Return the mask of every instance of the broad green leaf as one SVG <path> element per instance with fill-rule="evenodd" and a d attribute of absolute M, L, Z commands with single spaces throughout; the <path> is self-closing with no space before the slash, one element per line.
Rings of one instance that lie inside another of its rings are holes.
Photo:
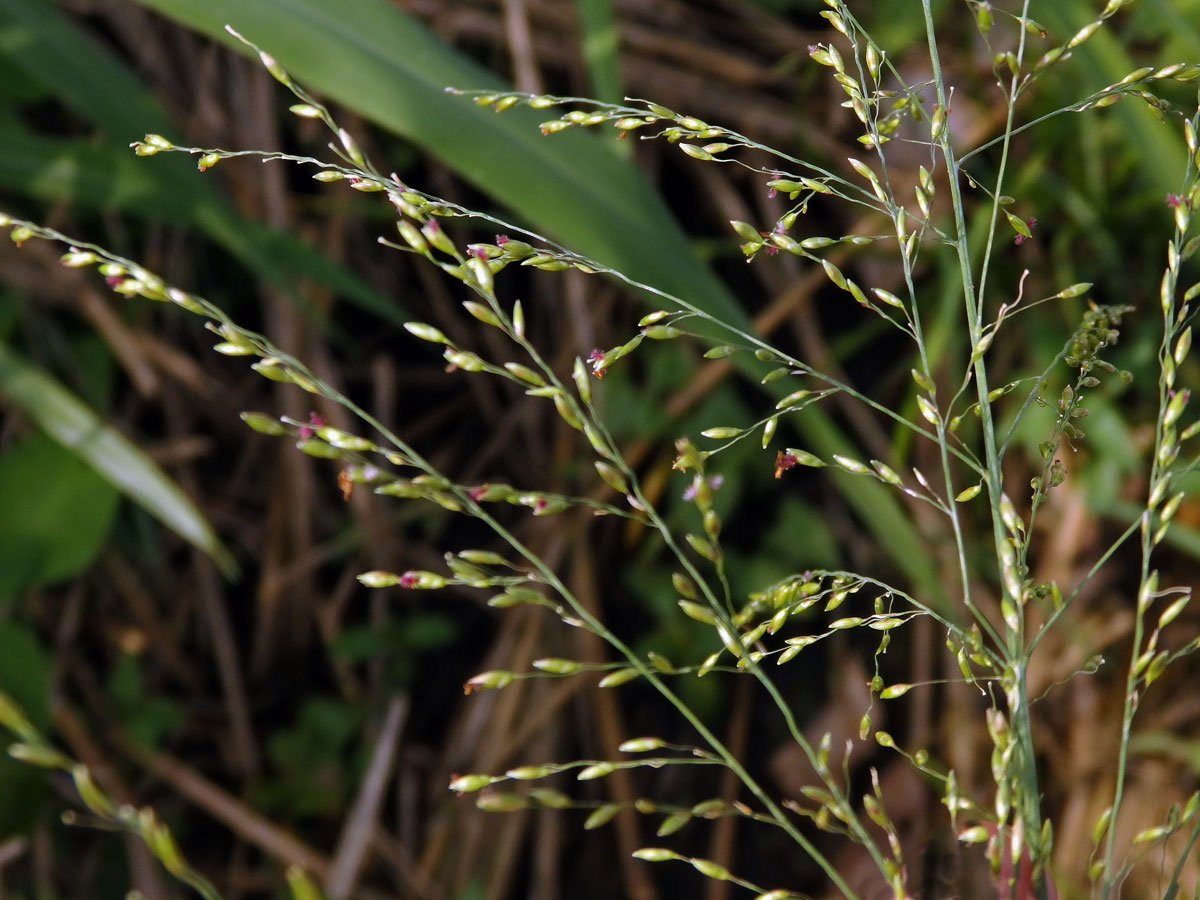
<path fill-rule="evenodd" d="M 71 577 L 91 564 L 109 534 L 120 497 L 116 489 L 69 451 L 39 433 L 6 448 L 0 455 L 0 582 L 0 605 L 14 599 L 29 589 Z"/>
<path fill-rule="evenodd" d="M 0 395 L 19 408 L 48 435 L 172 530 L 210 556 L 226 575 L 232 577 L 236 572 L 236 564 L 195 505 L 159 467 L 127 439 L 103 422 L 90 407 L 46 372 L 23 358 L 6 345 L 0 343 Z M 37 487 L 44 491 L 52 490 L 56 481 L 52 472 L 49 481 Z M 77 499 L 71 501 L 82 516 L 89 504 Z"/>

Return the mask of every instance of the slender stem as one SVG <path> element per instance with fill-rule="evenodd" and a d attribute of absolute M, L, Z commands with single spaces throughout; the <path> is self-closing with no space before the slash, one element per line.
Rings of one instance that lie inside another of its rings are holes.
<path fill-rule="evenodd" d="M 973 353 L 982 335 L 982 294 L 986 272 L 986 259 L 978 289 L 972 272 L 960 179 L 950 128 L 947 124 L 939 141 L 948 177 L 955 223 L 955 244 L 960 270 L 967 327 L 974 360 L 972 371 L 975 381 L 985 454 L 984 480 L 989 496 L 993 534 L 1005 622 L 1005 642 L 1008 670 L 1005 686 L 1013 733 L 1018 744 L 1017 763 L 1018 811 L 1023 823 L 1026 842 L 1035 863 L 1039 862 L 1042 850 L 1040 801 L 1029 714 L 1029 702 L 1026 675 L 1021 578 L 999 509 L 1002 494 L 1001 471 L 1002 458 L 998 450 L 984 354 Z M 931 0 L 922 0 L 930 57 L 939 104 L 942 110 L 948 110 L 949 101 L 935 39 Z M 1002 183 L 1013 128 L 1015 84 L 1009 95 L 1008 112 L 997 185 Z M 998 211 L 998 204 L 994 199 L 992 214 L 992 234 Z M 1021 50 L 1024 46 L 1024 33 L 1022 29 Z"/>
<path fill-rule="evenodd" d="M 1140 656 L 1144 634 L 1144 617 L 1139 598 L 1139 608 L 1135 616 L 1131 658 L 1126 676 L 1126 683 L 1122 714 L 1121 731 L 1110 821 L 1105 843 L 1103 872 L 1100 894 L 1101 900 L 1109 900 L 1113 895 L 1119 881 L 1114 866 L 1116 830 L 1115 825 L 1123 799 L 1128 761 L 1128 752 L 1133 718 L 1137 708 L 1139 676 L 1135 667 Z M 1142 543 L 1141 585 L 1145 585 L 1149 575 L 1149 557 L 1148 544 L 1150 533 L 1150 510 L 1146 509 L 1140 519 Z"/>
<path fill-rule="evenodd" d="M 1160 536 L 1156 535 L 1156 510 L 1166 497 L 1173 475 L 1171 469 L 1178 446 L 1174 429 L 1166 424 L 1167 406 L 1173 400 L 1174 361 L 1172 348 L 1182 327 L 1175 300 L 1178 281 L 1178 261 L 1186 233 L 1177 226 L 1168 253 L 1168 262 L 1161 288 L 1163 331 L 1159 352 L 1159 393 L 1155 435 L 1147 501 L 1139 520 L 1141 551 L 1139 592 L 1135 616 L 1135 625 L 1123 707 L 1121 734 L 1111 815 L 1105 843 L 1104 864 L 1100 896 L 1102 900 L 1109 900 L 1114 894 L 1120 881 L 1119 873 L 1114 870 L 1116 819 L 1122 803 L 1127 773 L 1132 722 L 1137 709 L 1144 669 L 1139 663 L 1143 650 L 1146 614 L 1153 600 L 1151 558 Z M 1185 194 L 1197 175 L 1190 167 L 1185 182 Z M 1191 124 L 1194 129 L 1200 118 L 1199 112 Z M 1169 442 L 1171 453 L 1162 453 Z"/>

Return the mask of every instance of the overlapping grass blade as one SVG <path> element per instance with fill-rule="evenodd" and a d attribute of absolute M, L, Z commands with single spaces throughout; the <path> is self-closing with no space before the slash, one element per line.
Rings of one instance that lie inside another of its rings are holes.
<path fill-rule="evenodd" d="M 161 469 L 129 440 L 108 425 L 84 402 L 45 371 L 30 362 L 4 344 L 0 344 L 0 391 L 8 401 L 19 408 L 48 435 L 77 455 L 112 484 L 172 530 L 211 557 L 225 574 L 232 577 L 238 571 L 234 560 L 195 505 Z"/>

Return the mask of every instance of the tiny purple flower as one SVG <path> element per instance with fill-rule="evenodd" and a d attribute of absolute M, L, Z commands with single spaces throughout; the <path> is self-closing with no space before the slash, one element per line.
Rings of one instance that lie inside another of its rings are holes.
<path fill-rule="evenodd" d="M 701 484 L 700 476 L 696 475 L 693 479 L 692 484 L 682 493 L 682 499 L 689 502 L 695 499 L 698 495 Z M 708 477 L 704 482 L 710 491 L 715 491 L 721 488 L 724 481 L 724 475 L 717 474 Z"/>
<path fill-rule="evenodd" d="M 600 364 L 604 357 L 604 353 L 598 348 L 594 348 L 588 356 L 588 360 L 592 367 L 594 376 L 598 379 L 603 379 L 608 370 Z"/>
<path fill-rule="evenodd" d="M 309 412 L 308 425 L 299 427 L 299 436 L 304 439 L 311 438 L 315 433 L 315 429 L 327 425 L 326 420 L 316 412 Z"/>
<path fill-rule="evenodd" d="M 795 455 L 780 450 L 777 454 L 774 472 L 774 476 L 776 479 L 780 478 L 783 472 L 797 465 L 798 461 Z"/>
<path fill-rule="evenodd" d="M 1024 243 L 1027 238 L 1022 234 L 1018 233 L 1014 238 L 1014 244 L 1018 246 Z M 1036 217 L 1030 217 L 1024 221 L 1031 230 L 1036 227 L 1037 223 Z"/>

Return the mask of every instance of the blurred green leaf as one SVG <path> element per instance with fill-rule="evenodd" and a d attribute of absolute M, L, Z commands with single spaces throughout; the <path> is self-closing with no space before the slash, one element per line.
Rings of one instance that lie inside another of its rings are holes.
<path fill-rule="evenodd" d="M 1178 54 L 1181 60 L 1200 58 L 1200 30 L 1197 26 L 1196 14 L 1199 9 L 1194 2 L 1182 4 L 1175 0 L 1151 0 L 1151 2 L 1142 4 L 1134 10 L 1151 27 L 1156 29 L 1160 36 L 1170 41 L 1164 52 L 1171 54 Z"/>
<path fill-rule="evenodd" d="M 373 661 L 384 665 L 389 684 L 405 688 L 411 687 L 424 655 L 451 644 L 459 635 L 454 619 L 442 613 L 417 613 L 387 623 L 348 627 L 341 631 L 331 643 L 330 651 L 335 657 L 350 662 Z"/>
<path fill-rule="evenodd" d="M 29 362 L 0 342 L 0 393 L 27 415 L 43 431 L 172 530 L 210 556 L 226 575 L 232 577 L 238 570 L 233 559 L 194 504 L 159 467 L 127 439 L 101 421 L 94 411 L 46 372 Z M 63 493 L 61 476 L 51 471 L 43 482 L 25 481 L 21 486 L 48 500 L 38 500 L 28 512 L 31 516 L 52 498 L 67 505 L 69 517 L 83 520 L 91 513 L 92 504 L 70 495 L 53 498 L 54 493 Z M 71 544 L 64 536 L 42 533 L 40 540 L 56 539 Z M 96 496 L 97 511 L 104 509 L 101 496 Z M 78 553 L 69 546 L 62 549 L 63 554 Z M 37 539 L 37 531 L 30 531 L 29 539 Z M 38 562 L 39 571 L 46 571 L 46 564 Z M 51 527 L 43 523 L 43 532 Z"/>
<path fill-rule="evenodd" d="M 0 532 L 0 602 L 12 600 L 28 589 L 71 577 L 91 564 L 107 537 L 117 509 L 118 491 L 75 455 L 39 433 L 7 448 L 0 456 Z M 4 390 L 4 374 L 0 371 L 0 391 Z"/>
<path fill-rule="evenodd" d="M 259 799 L 268 806 L 301 816 L 327 814 L 343 809 L 348 788 L 355 776 L 350 760 L 352 740 L 362 726 L 362 714 L 350 704 L 316 696 L 305 701 L 293 726 L 272 735 L 266 746 L 275 771 L 273 780 L 260 784 Z"/>
<path fill-rule="evenodd" d="M 120 127 L 122 122 L 141 121 L 141 130 L 128 134 L 110 132 L 110 137 L 119 140 L 133 140 L 147 131 L 160 131 L 169 125 L 169 120 L 135 75 L 115 59 L 103 45 L 77 28 L 69 17 L 55 5 L 41 0 L 0 0 L 0 46 L 7 61 L 23 71 L 26 85 L 40 85 L 49 93 L 59 98 L 74 112 L 85 120 Z"/>
<path fill-rule="evenodd" d="M 619 53 L 620 39 L 613 7 L 613 0 L 576 0 L 576 8 L 580 27 L 583 56 L 590 76 L 590 95 L 605 102 L 620 103 L 624 95 L 619 65 Z"/>
<path fill-rule="evenodd" d="M 153 748 L 164 738 L 179 729 L 186 719 L 179 703 L 164 697 L 152 696 L 146 692 L 141 662 L 138 656 L 124 652 L 118 659 L 109 676 L 106 688 L 115 718 L 120 721 L 123 732 L 144 747 Z"/>

